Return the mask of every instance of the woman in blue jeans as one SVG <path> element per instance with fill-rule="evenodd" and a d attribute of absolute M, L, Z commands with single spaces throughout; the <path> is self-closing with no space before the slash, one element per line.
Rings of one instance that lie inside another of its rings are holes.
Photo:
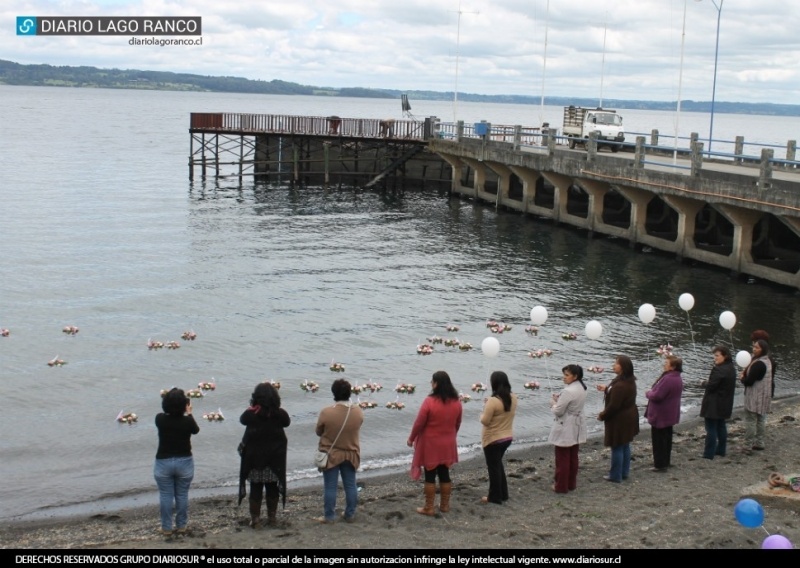
<path fill-rule="evenodd" d="M 316 434 L 320 437 L 318 450 L 328 452 L 328 466 L 322 471 L 324 482 L 324 516 L 314 519 L 322 523 L 335 523 L 335 509 L 338 480 L 340 474 L 344 488 L 346 505 L 342 517 L 347 522 L 353 522 L 356 510 L 358 497 L 356 482 L 356 471 L 360 465 L 360 445 L 359 434 L 363 419 L 363 411 L 356 403 L 350 403 L 351 385 L 346 379 L 338 379 L 331 387 L 334 400 L 334 404 L 323 409 L 320 413 L 316 427 Z"/>
<path fill-rule="evenodd" d="M 611 465 L 609 473 L 604 479 L 611 482 L 619 483 L 623 480 L 628 478 L 630 470 L 631 449 L 630 444 L 633 439 L 639 432 L 639 416 L 636 404 L 636 379 L 631 358 L 620 354 L 614 362 L 613 369 L 616 375 L 609 385 L 597 385 L 597 389 L 604 392 L 604 409 L 598 414 L 598 419 L 604 422 L 605 431 L 604 436 L 604 445 L 611 448 Z"/>
<path fill-rule="evenodd" d="M 192 405 L 182 389 L 173 388 L 162 398 L 162 408 L 164 412 L 157 415 L 154 421 L 158 430 L 159 443 L 154 466 L 154 477 L 158 486 L 160 501 L 161 531 L 165 536 L 171 536 L 175 530 L 179 533 L 185 533 L 188 519 L 188 492 L 194 473 L 194 467 L 190 439 L 192 435 L 199 433 L 199 428 L 192 415 Z M 173 511 L 175 516 L 173 529 Z"/>

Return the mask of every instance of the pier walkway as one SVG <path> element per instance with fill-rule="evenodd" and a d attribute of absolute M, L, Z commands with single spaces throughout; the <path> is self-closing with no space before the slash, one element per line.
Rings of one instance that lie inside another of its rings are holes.
<path fill-rule="evenodd" d="M 730 143 L 731 153 L 706 153 L 695 133 L 678 148 L 658 144 L 658 132 L 627 142 L 621 153 L 599 150 L 595 139 L 589 138 L 585 149 L 571 149 L 555 130 L 518 126 L 443 124 L 433 117 L 420 121 L 267 115 L 194 113 L 191 118 L 190 173 L 199 165 L 204 173 L 210 168 L 219 176 L 225 167 L 235 167 L 229 175 L 289 173 L 295 180 L 314 173 L 325 178 L 344 172 L 368 186 L 396 171 L 398 175 L 446 180 L 456 195 L 581 228 L 591 233 L 628 239 L 632 246 L 648 247 L 800 289 L 800 163 L 796 159 L 796 141 L 788 141 L 785 147 L 762 147 L 759 154 L 744 153 L 743 136 Z"/>

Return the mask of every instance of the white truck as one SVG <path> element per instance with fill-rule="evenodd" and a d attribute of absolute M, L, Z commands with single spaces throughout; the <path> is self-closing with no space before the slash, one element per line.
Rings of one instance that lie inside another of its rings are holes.
<path fill-rule="evenodd" d="M 591 132 L 597 132 L 598 150 L 604 146 L 609 147 L 612 152 L 618 152 L 624 141 L 624 129 L 622 123 L 622 117 L 614 110 L 598 108 L 593 109 L 573 106 L 564 107 L 562 135 L 568 138 L 569 149 L 574 149 L 578 143 L 585 147 Z"/>

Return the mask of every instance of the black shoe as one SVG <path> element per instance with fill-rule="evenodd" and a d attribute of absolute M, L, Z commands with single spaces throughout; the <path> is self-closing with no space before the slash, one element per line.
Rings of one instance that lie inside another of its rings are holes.
<path fill-rule="evenodd" d="M 654 472 L 661 473 L 666 472 L 668 468 L 666 467 L 660 468 L 654 467 L 649 471 Z"/>
<path fill-rule="evenodd" d="M 604 478 L 603 479 L 610 482 L 616 483 L 620 483 L 620 480 L 616 480 L 607 475 L 602 477 Z"/>

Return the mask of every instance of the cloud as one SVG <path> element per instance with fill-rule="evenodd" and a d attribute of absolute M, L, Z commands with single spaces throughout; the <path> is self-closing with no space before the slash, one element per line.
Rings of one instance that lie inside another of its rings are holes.
<path fill-rule="evenodd" d="M 681 74 L 683 99 L 709 100 L 714 69 L 717 11 L 712 1 L 652 0 L 552 0 L 528 0 L 370 0 L 243 1 L 228 4 L 209 0 L 126 0 L 70 1 L 30 0 L 0 9 L 3 22 L 14 22 L 16 15 L 199 15 L 204 19 L 202 48 L 137 48 L 127 45 L 127 38 L 54 38 L 17 36 L 10 25 L 0 31 L 0 54 L 17 62 L 147 69 L 217 75 L 236 75 L 254 79 L 275 79 L 336 87 L 364 86 L 414 90 L 450 90 L 454 86 L 457 60 L 459 91 L 492 94 L 539 94 L 544 79 L 546 96 L 598 97 L 602 82 L 605 98 L 675 99 Z M 717 100 L 795 103 L 800 81 L 794 70 L 800 57 L 800 41 L 795 29 L 800 17 L 800 2 L 725 1 L 720 19 Z M 686 8 L 685 36 L 682 32 L 684 4 Z M 684 51 L 683 72 L 680 68 L 681 43 Z"/>

